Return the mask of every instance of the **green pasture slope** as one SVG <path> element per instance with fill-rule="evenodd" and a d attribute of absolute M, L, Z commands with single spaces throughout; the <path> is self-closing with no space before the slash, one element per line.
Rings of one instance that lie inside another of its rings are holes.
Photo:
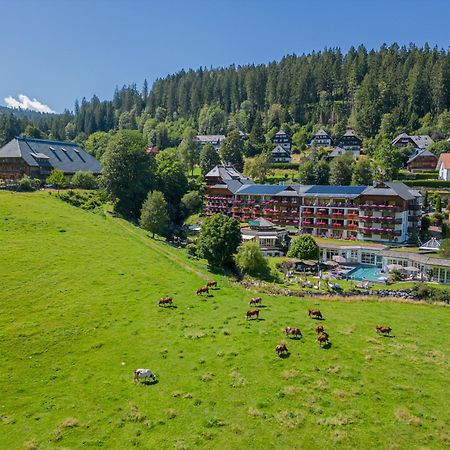
<path fill-rule="evenodd" d="M 321 301 L 265 296 L 260 321 L 243 320 L 250 294 L 221 277 L 210 275 L 201 263 L 188 261 L 183 252 L 149 239 L 142 231 L 122 221 L 73 208 L 47 193 L 19 194 L 0 192 L 0 449 L 195 449 L 310 449 L 323 448 L 393 449 L 446 448 L 449 444 L 449 372 L 450 310 L 444 307 L 395 303 Z M 306 316 L 307 307 L 320 306 L 333 345 L 323 350 L 315 343 L 315 321 Z M 283 326 L 300 326 L 305 336 L 303 341 L 287 340 L 290 356 L 284 360 L 275 356 L 274 346 L 283 339 Z M 133 370 L 139 367 L 154 369 L 160 382 L 153 385 L 133 385 Z M 193 291 L 211 277 L 218 280 L 220 288 L 208 299 L 198 298 Z M 395 338 L 378 337 L 373 328 L 378 324 L 393 326 Z M 156 303 L 160 296 L 173 295 L 177 308 L 159 308 Z"/>

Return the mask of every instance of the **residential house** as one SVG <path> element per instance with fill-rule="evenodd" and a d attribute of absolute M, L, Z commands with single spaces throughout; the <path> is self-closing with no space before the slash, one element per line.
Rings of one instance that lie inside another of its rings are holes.
<path fill-rule="evenodd" d="M 335 157 L 340 156 L 344 154 L 348 154 L 352 155 L 353 158 L 356 159 L 360 156 L 360 150 L 347 150 L 340 147 L 335 147 L 329 154 L 325 156 L 325 160 L 328 162 L 332 161 Z"/>
<path fill-rule="evenodd" d="M 291 155 L 289 151 L 284 148 L 279 144 L 271 151 L 271 158 L 273 163 L 290 163 L 291 161 Z"/>
<path fill-rule="evenodd" d="M 355 133 L 352 129 L 348 129 L 342 137 L 338 140 L 337 145 L 337 146 L 346 150 L 358 151 L 361 149 L 362 145 L 362 141 Z"/>
<path fill-rule="evenodd" d="M 413 155 L 407 162 L 407 167 L 408 171 L 413 172 L 419 172 L 426 171 L 435 170 L 438 160 L 437 156 L 433 153 L 426 149 L 417 149 Z"/>
<path fill-rule="evenodd" d="M 195 137 L 195 141 L 199 143 L 202 147 L 208 143 L 212 144 L 215 149 L 217 150 L 220 148 L 221 142 L 225 139 L 225 135 L 198 135 Z"/>
<path fill-rule="evenodd" d="M 290 153 L 291 151 L 292 141 L 290 136 L 282 129 L 280 129 L 272 138 L 272 143 L 276 145 L 281 145 L 284 149 Z"/>
<path fill-rule="evenodd" d="M 321 129 L 315 133 L 310 142 L 310 146 L 315 147 L 326 147 L 331 146 L 333 142 L 331 138 L 325 130 Z"/>
<path fill-rule="evenodd" d="M 6 144 L 0 150 L 0 179 L 17 180 L 21 178 L 25 175 L 44 181 L 50 174 L 53 169 L 62 170 L 66 176 L 70 176 L 80 171 L 91 172 L 95 175 L 101 174 L 101 167 L 99 161 L 93 156 L 85 151 L 80 145 L 75 143 L 50 140 L 37 139 L 24 137 L 16 137 Z"/>
<path fill-rule="evenodd" d="M 438 178 L 441 180 L 450 181 L 450 153 L 442 153 L 439 157 L 436 168 L 437 171 L 438 169 Z"/>
<path fill-rule="evenodd" d="M 391 144 L 397 147 L 411 147 L 421 149 L 425 149 L 434 142 L 431 137 L 427 135 L 419 135 L 411 136 L 405 133 L 402 133 L 392 140 Z"/>

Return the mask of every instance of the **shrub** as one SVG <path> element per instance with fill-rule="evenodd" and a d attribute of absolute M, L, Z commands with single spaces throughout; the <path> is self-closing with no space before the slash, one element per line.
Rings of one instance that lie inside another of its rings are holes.
<path fill-rule="evenodd" d="M 98 182 L 96 178 L 92 172 L 87 172 L 79 171 L 74 174 L 71 180 L 71 186 L 75 188 L 93 190 L 98 188 Z"/>
<path fill-rule="evenodd" d="M 258 244 L 253 242 L 246 242 L 239 247 L 237 255 L 235 257 L 235 261 L 238 268 L 243 272 L 253 276 L 265 278 L 269 275 L 270 270 L 266 259 L 262 254 L 261 250 Z"/>
<path fill-rule="evenodd" d="M 25 175 L 24 175 L 20 181 L 17 187 L 17 190 L 23 192 L 31 192 L 35 190 L 36 189 L 36 185 L 35 180 L 32 180 L 29 176 Z"/>
<path fill-rule="evenodd" d="M 54 185 L 58 187 L 62 188 L 67 186 L 67 181 L 63 171 L 57 169 L 53 169 L 50 175 L 47 177 L 46 182 L 48 184 Z"/>
<path fill-rule="evenodd" d="M 407 186 L 412 187 L 424 187 L 445 188 L 450 188 L 450 181 L 438 180 L 421 180 L 415 179 L 417 180 L 403 180 L 402 182 L 406 184 Z"/>
<path fill-rule="evenodd" d="M 298 170 L 299 168 L 299 164 L 295 163 L 273 163 L 272 162 L 271 167 L 275 169 L 290 170 Z"/>

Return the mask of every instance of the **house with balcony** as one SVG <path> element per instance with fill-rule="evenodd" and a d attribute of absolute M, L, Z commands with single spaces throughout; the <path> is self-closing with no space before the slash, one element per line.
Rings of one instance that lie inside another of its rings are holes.
<path fill-rule="evenodd" d="M 362 145 L 362 141 L 355 133 L 352 129 L 348 129 L 345 133 L 337 142 L 337 146 L 344 149 L 344 150 L 351 151 L 358 151 L 361 149 Z"/>
<path fill-rule="evenodd" d="M 291 153 L 292 141 L 290 136 L 282 129 L 280 129 L 272 138 L 272 143 L 276 145 L 277 146 L 279 145 L 290 154 Z"/>
<path fill-rule="evenodd" d="M 208 143 L 209 143 L 217 150 L 219 150 L 221 143 L 225 138 L 225 135 L 197 135 L 194 140 L 202 147 Z"/>
<path fill-rule="evenodd" d="M 340 147 L 335 147 L 329 154 L 325 156 L 325 161 L 330 162 L 335 158 L 342 155 L 346 154 L 350 154 L 354 159 L 357 159 L 360 155 L 360 150 L 347 150 Z"/>
<path fill-rule="evenodd" d="M 271 151 L 271 159 L 273 163 L 290 163 L 291 161 L 291 155 L 289 151 L 284 148 L 279 144 Z"/>
<path fill-rule="evenodd" d="M 251 241 L 257 243 L 261 249 L 264 256 L 283 256 L 288 245 L 288 231 L 283 228 L 275 226 L 275 224 L 261 217 L 248 221 L 248 227 L 242 227 L 241 230 L 242 240 L 245 242 Z"/>
<path fill-rule="evenodd" d="M 313 147 L 327 147 L 332 146 L 333 142 L 331 138 L 325 130 L 321 129 L 315 133 L 310 142 L 310 146 Z"/>
<path fill-rule="evenodd" d="M 426 149 L 417 149 L 407 162 L 407 169 L 411 172 L 419 172 L 436 170 L 435 169 L 438 162 L 438 158 L 435 154 L 430 151 Z"/>
<path fill-rule="evenodd" d="M 411 147 L 419 149 L 425 149 L 429 147 L 434 141 L 430 136 L 426 135 L 419 135 L 411 136 L 406 133 L 402 133 L 396 137 L 392 140 L 391 144 L 397 147 Z"/>
<path fill-rule="evenodd" d="M 358 199 L 367 186 L 329 186 L 317 185 L 308 187 L 302 195 L 302 203 L 300 211 L 301 219 L 300 231 L 320 237 L 325 237 L 341 239 L 358 239 L 359 215 L 359 204 Z"/>

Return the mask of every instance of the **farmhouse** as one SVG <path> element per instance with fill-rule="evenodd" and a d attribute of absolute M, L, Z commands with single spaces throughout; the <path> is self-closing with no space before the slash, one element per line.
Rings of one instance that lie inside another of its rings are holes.
<path fill-rule="evenodd" d="M 434 142 L 431 137 L 427 135 L 421 135 L 411 136 L 406 133 L 402 133 L 392 140 L 391 144 L 397 147 L 411 147 L 415 148 L 424 149 Z"/>
<path fill-rule="evenodd" d="M 362 142 L 360 138 L 356 136 L 355 132 L 351 129 L 348 129 L 342 137 L 338 140 L 337 145 L 337 146 L 342 148 L 346 150 L 358 151 L 360 150 L 362 146 Z"/>
<path fill-rule="evenodd" d="M 438 159 L 436 155 L 426 149 L 421 150 L 417 149 L 414 154 L 407 162 L 407 169 L 411 172 L 420 172 L 424 171 L 435 170 Z"/>
<path fill-rule="evenodd" d="M 310 142 L 310 146 L 315 147 L 327 147 L 332 145 L 332 140 L 328 133 L 322 129 L 321 129 L 315 133 Z"/>
<path fill-rule="evenodd" d="M 436 169 L 439 173 L 438 174 L 438 178 L 441 180 L 450 181 L 450 153 L 442 153 L 439 158 Z"/>
<path fill-rule="evenodd" d="M 284 149 L 290 153 L 291 152 L 291 148 L 292 142 L 290 136 L 282 129 L 280 129 L 272 138 L 272 143 L 276 145 L 279 145 Z"/>
<path fill-rule="evenodd" d="M 347 150 L 343 148 L 339 147 L 335 147 L 324 159 L 328 162 L 332 161 L 335 157 L 340 156 L 344 154 L 350 154 L 355 159 L 359 157 L 360 155 L 360 151 L 359 149 L 355 150 Z"/>
<path fill-rule="evenodd" d="M 195 137 L 195 141 L 199 143 L 202 147 L 208 143 L 212 144 L 217 151 L 220 147 L 221 143 L 225 137 L 224 135 L 198 135 Z"/>
<path fill-rule="evenodd" d="M 101 167 L 96 158 L 85 151 L 77 143 L 37 139 L 22 137 L 16 137 L 0 149 L 0 179 L 16 180 L 21 178 L 25 175 L 43 180 L 46 179 L 54 168 L 63 171 L 65 175 L 70 176 L 79 171 L 91 172 L 95 175 L 101 174 Z"/>
<path fill-rule="evenodd" d="M 291 161 L 291 155 L 289 151 L 284 148 L 279 144 L 271 151 L 271 154 L 272 162 L 277 163 L 290 163 Z"/>

